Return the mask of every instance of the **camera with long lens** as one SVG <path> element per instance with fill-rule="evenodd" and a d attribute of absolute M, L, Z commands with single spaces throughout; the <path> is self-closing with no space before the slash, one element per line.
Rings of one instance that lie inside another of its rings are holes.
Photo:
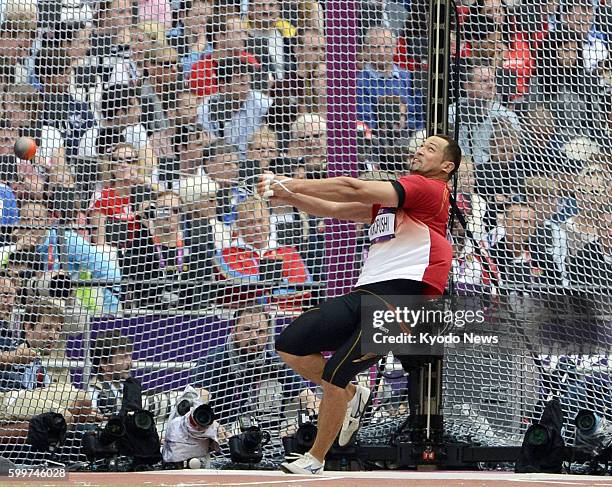
<path fill-rule="evenodd" d="M 249 415 L 240 416 L 238 420 L 240 428 L 240 433 L 231 437 L 229 441 L 230 456 L 232 461 L 236 463 L 243 463 L 252 464 L 261 462 L 263 455 L 263 447 L 268 444 L 270 440 L 270 436 L 268 432 L 262 430 L 253 416 Z"/>
<path fill-rule="evenodd" d="M 125 428 L 123 420 L 120 416 L 115 415 L 110 417 L 105 425 L 93 431 L 85 433 L 82 440 L 82 451 L 90 462 L 105 458 L 111 458 L 119 455 L 119 449 L 116 442 L 125 435 Z"/>
<path fill-rule="evenodd" d="M 110 471 L 112 462 L 115 469 L 128 471 L 141 469 L 158 463 L 161 459 L 160 450 L 161 446 L 159 436 L 156 429 L 153 413 L 142 408 L 142 393 L 140 384 L 136 379 L 128 378 L 123 383 L 123 389 L 122 406 L 119 414 L 110 416 L 104 426 L 87 433 L 83 437 L 81 447 L 83 452 L 91 463 L 101 460 L 109 460 L 105 465 Z M 116 461 L 120 456 L 122 461 Z"/>
<path fill-rule="evenodd" d="M 576 438 L 575 445 L 576 449 L 595 460 L 611 461 L 612 457 L 612 423 L 604 417 L 587 410 L 581 410 L 575 417 L 574 422 L 576 429 Z"/>
<path fill-rule="evenodd" d="M 211 407 L 202 401 L 198 391 L 188 385 L 177 400 L 165 428 L 166 433 L 162 452 L 162 456 L 165 468 L 183 468 L 184 462 L 196 457 L 205 465 L 210 461 L 210 451 L 218 449 L 218 425 L 215 414 Z"/>
<path fill-rule="evenodd" d="M 62 415 L 54 412 L 49 412 L 34 416 L 30 419 L 27 437 L 27 443 L 31 445 L 33 451 L 46 452 L 54 453 L 59 446 L 63 444 L 67 431 L 67 423 Z"/>
<path fill-rule="evenodd" d="M 316 417 L 308 415 L 300 410 L 298 417 L 298 428 L 294 435 L 282 438 L 285 455 L 289 456 L 296 453 L 303 454 L 310 450 L 316 438 L 318 430 L 316 424 Z"/>

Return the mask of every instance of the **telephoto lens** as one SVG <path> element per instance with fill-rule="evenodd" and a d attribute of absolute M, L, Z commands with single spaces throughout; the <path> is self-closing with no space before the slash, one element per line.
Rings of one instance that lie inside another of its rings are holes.
<path fill-rule="evenodd" d="M 539 424 L 535 424 L 530 427 L 526 433 L 526 438 L 529 445 L 537 447 L 541 447 L 550 444 L 552 438 L 548 428 L 543 425 Z"/>
<path fill-rule="evenodd" d="M 211 407 L 207 404 L 202 404 L 194 409 L 190 416 L 190 420 L 193 426 L 197 426 L 201 429 L 206 429 L 213 423 L 216 418 L 214 413 Z"/>
<path fill-rule="evenodd" d="M 191 409 L 191 403 L 192 402 L 187 399 L 182 399 L 176 406 L 176 410 L 179 416 L 183 416 L 188 413 Z"/>
<path fill-rule="evenodd" d="M 295 439 L 297 443 L 298 452 L 304 453 L 310 450 L 316 438 L 318 429 L 316 425 L 310 422 L 307 422 L 300 425 L 295 435 Z"/>
<path fill-rule="evenodd" d="M 575 425 L 577 429 L 581 434 L 586 435 L 591 435 L 596 432 L 602 421 L 591 411 L 581 410 L 575 418 Z"/>
<path fill-rule="evenodd" d="M 111 416 L 108 420 L 106 426 L 101 430 L 100 435 L 100 440 L 102 444 L 109 444 L 115 441 L 124 436 L 126 432 L 122 417 L 116 416 Z"/>
<path fill-rule="evenodd" d="M 134 425 L 138 430 L 143 431 L 148 431 L 153 425 L 153 420 L 152 415 L 149 411 L 141 410 L 133 413 L 133 419 Z"/>

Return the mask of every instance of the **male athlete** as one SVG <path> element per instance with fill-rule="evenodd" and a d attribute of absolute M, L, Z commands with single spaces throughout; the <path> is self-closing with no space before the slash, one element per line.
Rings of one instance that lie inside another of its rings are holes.
<path fill-rule="evenodd" d="M 394 181 L 364 181 L 349 177 L 339 177 L 317 180 L 292 179 L 268 174 L 264 175 L 258 185 L 259 195 L 287 203 L 315 216 L 370 223 L 370 249 L 354 291 L 342 296 L 327 300 L 316 308 L 307 311 L 285 328 L 276 341 L 276 349 L 283 360 L 294 370 L 305 378 L 322 386 L 323 396 L 319 411 L 317 437 L 310 451 L 292 462 L 283 463 L 281 468 L 288 473 L 305 474 L 323 473 L 325 456 L 340 432 L 339 445 L 347 445 L 357 430 L 370 398 L 370 389 L 350 383 L 355 376 L 375 363 L 380 357 L 361 354 L 360 299 L 362 295 L 438 295 L 443 293 L 451 266 L 452 252 L 450 243 L 446 239 L 449 205 L 448 181 L 457 170 L 461 159 L 461 150 L 455 141 L 448 136 L 436 135 L 428 138 L 417 151 L 412 162 L 411 174 Z M 326 362 L 321 351 L 336 351 Z"/>

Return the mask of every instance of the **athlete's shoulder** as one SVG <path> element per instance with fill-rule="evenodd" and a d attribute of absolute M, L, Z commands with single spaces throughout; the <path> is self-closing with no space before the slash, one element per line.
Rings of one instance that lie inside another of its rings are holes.
<path fill-rule="evenodd" d="M 421 190 L 428 189 L 426 190 L 444 193 L 448 189 L 447 182 L 437 179 L 428 178 L 424 176 L 416 174 L 405 175 L 396 180 L 406 189 L 417 188 Z"/>

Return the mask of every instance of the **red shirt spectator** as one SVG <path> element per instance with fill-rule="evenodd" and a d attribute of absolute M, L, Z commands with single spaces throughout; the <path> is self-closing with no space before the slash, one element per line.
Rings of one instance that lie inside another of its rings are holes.
<path fill-rule="evenodd" d="M 94 228 L 92 239 L 95 243 L 100 244 L 110 243 L 119 247 L 125 247 L 133 241 L 135 234 L 140 228 L 137 216 L 131 200 L 132 189 L 144 185 L 144 181 L 137 151 L 130 144 L 118 144 L 111 155 L 109 171 L 112 179 L 105 187 L 94 195 L 93 202 L 90 209 L 90 215 Z"/>

